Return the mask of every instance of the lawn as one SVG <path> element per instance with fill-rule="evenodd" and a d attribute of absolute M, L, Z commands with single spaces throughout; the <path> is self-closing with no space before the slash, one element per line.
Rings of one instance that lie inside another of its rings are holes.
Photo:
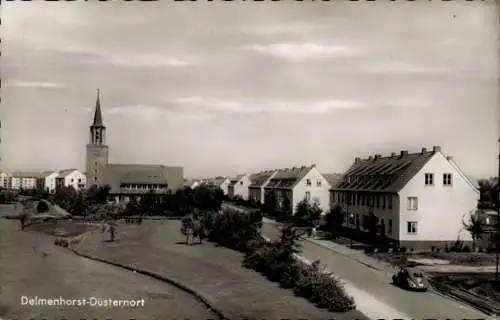
<path fill-rule="evenodd" d="M 184 243 L 185 239 L 180 232 L 180 222 L 173 220 L 167 221 L 144 221 L 142 226 L 121 224 L 118 228 L 116 242 L 104 243 L 101 235 L 97 233 L 83 242 L 79 250 L 83 253 L 89 254 L 149 271 L 176 280 L 202 294 L 214 305 L 225 312 L 229 318 L 264 319 L 367 319 L 358 310 L 345 313 L 332 313 L 316 307 L 305 299 L 293 295 L 291 290 L 280 288 L 278 284 L 271 282 L 258 273 L 241 266 L 242 254 L 233 250 L 209 243 L 188 246 Z"/>
<path fill-rule="evenodd" d="M 39 232 L 20 231 L 16 221 L 0 219 L 0 318 L 11 319 L 133 319 L 141 320 L 154 319 L 216 319 L 215 315 L 191 295 L 169 284 L 101 263 L 79 257 L 67 250 L 53 245 L 53 237 Z M 106 308 L 59 306 L 42 306 L 30 307 L 19 304 L 22 295 L 33 297 L 97 297 L 123 299 L 145 299 L 144 308 Z M 45 231 L 51 230 L 48 226 Z"/>

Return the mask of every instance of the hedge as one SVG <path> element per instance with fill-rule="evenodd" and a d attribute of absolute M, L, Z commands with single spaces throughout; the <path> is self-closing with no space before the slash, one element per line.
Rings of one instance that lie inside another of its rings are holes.
<path fill-rule="evenodd" d="M 241 264 L 247 268 L 255 270 L 274 282 L 279 282 L 282 287 L 290 289 L 298 296 L 306 298 L 319 307 L 327 309 L 333 312 L 347 312 L 356 309 L 355 300 L 346 293 L 342 284 L 330 274 L 319 269 L 319 261 L 309 265 L 295 258 L 294 254 L 299 252 L 294 228 L 290 227 L 283 230 L 281 241 L 269 242 L 263 239 L 259 231 L 262 221 L 261 213 L 248 214 L 229 209 L 221 213 L 213 215 L 211 219 L 207 219 L 211 224 L 209 230 L 209 237 L 212 241 L 224 246 L 241 251 L 246 253 Z"/>

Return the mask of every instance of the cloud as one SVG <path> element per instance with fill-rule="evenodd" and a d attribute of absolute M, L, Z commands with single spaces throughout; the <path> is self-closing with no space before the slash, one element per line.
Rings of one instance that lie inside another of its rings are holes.
<path fill-rule="evenodd" d="M 279 35 L 289 33 L 303 33 L 321 30 L 331 27 L 327 24 L 297 23 L 295 24 L 280 24 L 261 26 L 254 26 L 243 29 L 243 33 L 255 35 Z"/>
<path fill-rule="evenodd" d="M 152 118 L 160 116 L 164 114 L 164 110 L 160 107 L 149 105 L 132 105 L 128 106 L 122 106 L 110 108 L 107 112 L 108 114 L 124 116 L 129 117 L 141 117 Z"/>
<path fill-rule="evenodd" d="M 104 56 L 111 64 L 119 66 L 146 67 L 183 67 L 192 66 L 194 63 L 173 58 L 172 58 L 167 55 L 147 54 L 130 54 L 122 55 L 110 54 Z"/>
<path fill-rule="evenodd" d="M 265 112 L 299 114 L 322 114 L 331 112 L 335 110 L 344 109 L 357 109 L 366 107 L 365 103 L 361 101 L 347 100 L 332 100 L 303 103 L 270 100 L 246 102 L 244 103 L 239 101 L 197 97 L 185 97 L 176 99 L 172 103 L 179 105 L 179 110 L 192 113 L 205 113 L 224 112 L 237 113 L 252 114 Z"/>
<path fill-rule="evenodd" d="M 245 46 L 241 48 L 243 50 L 257 52 L 257 53 L 283 59 L 289 60 L 295 62 L 301 62 L 306 60 L 317 59 L 334 58 L 347 57 L 359 54 L 362 50 L 356 47 L 344 45 L 326 45 L 308 42 L 306 43 L 281 43 L 266 45 L 255 45 Z"/>
<path fill-rule="evenodd" d="M 393 61 L 380 61 L 368 64 L 361 67 L 362 72 L 372 74 L 406 74 L 427 75 L 447 74 L 450 71 L 446 68 L 441 66 L 425 65 L 418 63 L 408 61 L 400 60 L 395 60 Z"/>
<path fill-rule="evenodd" d="M 65 88 L 65 85 L 62 83 L 39 81 L 34 81 L 14 80 L 8 80 L 5 82 L 5 86 L 8 87 L 30 88 L 49 89 L 58 89 Z"/>

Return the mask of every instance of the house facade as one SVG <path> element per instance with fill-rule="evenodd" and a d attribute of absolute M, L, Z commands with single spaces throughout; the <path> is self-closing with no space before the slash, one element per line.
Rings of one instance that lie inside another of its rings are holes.
<path fill-rule="evenodd" d="M 48 192 L 51 193 L 55 192 L 56 186 L 56 179 L 59 175 L 59 171 L 45 171 L 41 173 L 41 176 L 38 182 L 38 186 L 39 190 L 43 190 Z"/>
<path fill-rule="evenodd" d="M 41 177 L 41 173 L 39 172 L 13 172 L 11 178 L 11 189 L 16 190 L 32 190 L 36 189 L 38 185 L 37 182 L 40 177 Z"/>
<path fill-rule="evenodd" d="M 249 199 L 249 191 L 248 187 L 250 186 L 252 176 L 249 174 L 240 174 L 233 178 L 232 178 L 228 187 L 228 195 L 230 199 L 240 198 L 246 201 Z"/>
<path fill-rule="evenodd" d="M 11 174 L 6 172 L 0 172 L 0 187 L 6 189 L 11 189 L 11 182 L 12 182 L 11 178 Z"/>
<path fill-rule="evenodd" d="M 277 174 L 278 170 L 269 170 L 258 173 L 253 177 L 252 182 L 249 187 L 249 200 L 257 204 L 264 204 L 265 188 L 273 177 Z"/>
<path fill-rule="evenodd" d="M 86 147 L 87 178 L 86 179 L 87 187 L 95 186 L 103 186 L 107 185 L 111 187 L 110 194 L 110 198 L 116 202 L 123 201 L 127 202 L 132 199 L 140 200 L 143 195 L 151 191 L 158 194 L 170 191 L 174 192 L 183 187 L 184 180 L 182 167 L 151 164 L 113 164 L 109 163 L 109 148 L 106 144 L 106 128 L 103 121 L 101 109 L 100 96 L 98 90 L 93 122 L 90 127 L 89 142 Z"/>
<path fill-rule="evenodd" d="M 413 248 L 436 246 L 443 247 L 458 240 L 471 241 L 471 236 L 464 228 L 463 222 L 467 220 L 467 215 L 475 211 L 479 198 L 479 192 L 451 158 L 444 155 L 438 145 L 429 151 L 425 147 L 419 152 L 410 154 L 406 150 L 383 157 L 377 154 L 366 159 L 356 158 L 354 164 L 344 173 L 342 181 L 331 189 L 331 204 L 342 206 L 346 212 L 345 226 L 367 232 L 370 227 L 367 222 L 370 214 L 375 215 L 378 234 L 398 242 L 401 246 Z"/>
<path fill-rule="evenodd" d="M 319 172 L 315 165 L 310 166 L 303 166 L 298 168 L 282 169 L 277 172 L 264 188 L 265 192 L 264 204 L 273 197 L 278 210 L 290 211 L 291 213 L 295 213 L 298 203 L 305 199 L 310 202 L 317 201 L 324 214 L 330 210 L 329 191 L 330 185 L 323 175 Z"/>
<path fill-rule="evenodd" d="M 86 187 L 86 177 L 83 173 L 76 169 L 65 169 L 60 171 L 58 175 L 55 179 L 56 183 L 56 188 L 63 187 L 73 187 L 76 191 Z"/>

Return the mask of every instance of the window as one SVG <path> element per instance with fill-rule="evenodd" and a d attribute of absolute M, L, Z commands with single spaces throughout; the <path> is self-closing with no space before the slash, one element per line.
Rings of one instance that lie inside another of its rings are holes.
<path fill-rule="evenodd" d="M 243 183 L 243 181 L 240 181 L 240 185 L 244 184 Z"/>
<path fill-rule="evenodd" d="M 415 221 L 408 221 L 407 224 L 407 233 L 412 234 L 416 234 L 417 232 L 417 222 Z"/>
<path fill-rule="evenodd" d="M 447 186 L 451 186 L 452 184 L 452 174 L 450 173 L 444 173 L 443 176 L 443 185 Z"/>
<path fill-rule="evenodd" d="M 392 209 L 392 198 L 391 196 L 387 196 L 387 199 L 388 209 Z"/>
<path fill-rule="evenodd" d="M 433 180 L 434 176 L 433 173 L 425 173 L 425 184 L 426 186 L 433 185 L 434 183 L 434 178 Z"/>
<path fill-rule="evenodd" d="M 94 163 L 96 167 L 98 164 L 98 162 L 96 161 Z"/>
<path fill-rule="evenodd" d="M 382 208 L 385 209 L 386 207 L 386 196 L 382 196 Z"/>
<path fill-rule="evenodd" d="M 417 197 L 408 197 L 408 205 L 407 209 L 413 211 L 417 210 L 418 208 L 418 201 Z"/>
<path fill-rule="evenodd" d="M 317 180 L 317 187 L 321 187 L 322 185 L 322 181 L 321 180 Z"/>
<path fill-rule="evenodd" d="M 311 200 L 311 195 L 309 191 L 307 191 L 305 195 L 306 196 L 306 200 L 309 201 Z"/>
<path fill-rule="evenodd" d="M 311 179 L 306 179 L 306 184 L 307 186 L 311 186 Z"/>
<path fill-rule="evenodd" d="M 388 222 L 388 234 L 392 234 L 393 225 L 392 223 L 392 219 L 389 219 Z"/>
<path fill-rule="evenodd" d="M 82 181 L 82 179 L 80 177 L 78 180 L 78 183 L 81 183 Z"/>
<path fill-rule="evenodd" d="M 376 208 L 379 208 L 380 206 L 380 199 L 377 195 L 375 201 L 376 199 Z"/>
<path fill-rule="evenodd" d="M 97 177 L 94 177 L 94 181 L 97 182 Z"/>
<path fill-rule="evenodd" d="M 73 177 L 71 180 L 72 184 L 74 181 Z"/>

